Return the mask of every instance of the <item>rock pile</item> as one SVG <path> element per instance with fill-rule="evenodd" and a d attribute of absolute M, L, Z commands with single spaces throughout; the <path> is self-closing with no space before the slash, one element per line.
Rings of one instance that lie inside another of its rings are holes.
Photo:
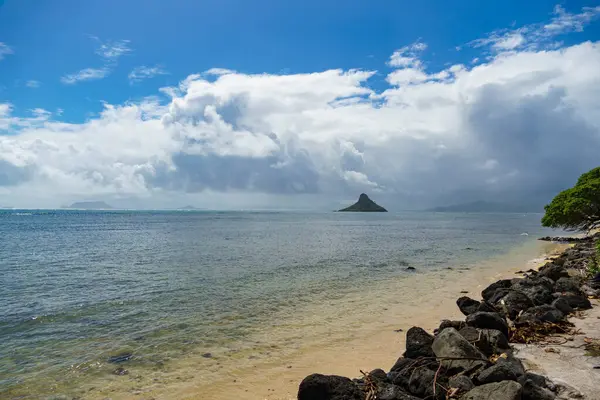
<path fill-rule="evenodd" d="M 554 332 L 552 328 L 559 327 L 563 332 L 569 324 L 566 317 L 573 311 L 592 308 L 587 296 L 599 296 L 600 282 L 585 279 L 571 270 L 583 268 L 593 251 L 593 243 L 599 236 L 578 241 L 576 245 L 536 271 L 531 270 L 521 278 L 499 280 L 481 291 L 482 300 L 460 297 L 457 301 L 458 307 L 466 317 L 465 321 L 444 320 L 432 335 L 419 327 L 411 327 L 406 334 L 406 350 L 387 373 L 381 369 L 374 370 L 356 379 L 330 375 L 315 374 L 308 376 L 300 383 L 297 400 L 416 400 L 421 399 L 442 400 L 451 399 L 474 400 L 548 400 L 573 398 L 563 396 L 560 385 L 555 384 L 543 376 L 526 371 L 521 361 L 515 355 L 509 343 L 540 340 L 545 334 Z"/>

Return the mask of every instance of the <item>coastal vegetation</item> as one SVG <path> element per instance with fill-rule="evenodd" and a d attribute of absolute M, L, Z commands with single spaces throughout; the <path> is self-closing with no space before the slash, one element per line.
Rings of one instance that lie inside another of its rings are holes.
<path fill-rule="evenodd" d="M 545 206 L 545 214 L 542 219 L 542 225 L 547 227 L 556 228 L 560 228 L 571 231 L 578 231 L 589 232 L 600 227 L 600 166 L 581 175 L 574 187 L 565 190 L 559 193 L 549 204 Z"/>

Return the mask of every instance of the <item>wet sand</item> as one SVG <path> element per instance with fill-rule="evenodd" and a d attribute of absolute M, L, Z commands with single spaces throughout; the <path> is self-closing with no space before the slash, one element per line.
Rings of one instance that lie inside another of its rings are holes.
<path fill-rule="evenodd" d="M 141 375 L 132 370 L 130 375 L 96 382 L 86 398 L 128 399 L 133 397 L 144 399 L 188 399 L 223 400 L 232 398 L 280 400 L 295 399 L 300 381 L 311 373 L 337 374 L 344 376 L 360 376 L 360 370 L 369 371 L 377 367 L 390 368 L 401 354 L 404 347 L 405 332 L 412 326 L 420 326 L 430 331 L 437 327 L 442 319 L 464 319 L 455 302 L 463 294 L 479 299 L 481 290 L 492 282 L 504 277 L 515 277 L 515 272 L 535 267 L 544 262 L 545 256 L 562 251 L 566 246 L 543 242 L 532 242 L 508 254 L 468 268 L 460 267 L 423 273 L 418 272 L 370 285 L 365 284 L 365 290 L 341 296 L 328 303 L 295 308 L 294 315 L 281 316 L 281 323 L 267 327 L 254 337 L 255 347 L 249 351 L 217 350 L 208 358 L 193 354 L 175 363 L 167 369 Z"/>

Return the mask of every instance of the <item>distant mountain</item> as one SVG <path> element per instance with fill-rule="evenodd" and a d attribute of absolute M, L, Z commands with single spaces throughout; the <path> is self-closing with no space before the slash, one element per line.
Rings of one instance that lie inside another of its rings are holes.
<path fill-rule="evenodd" d="M 96 210 L 102 210 L 113 209 L 113 207 L 106 203 L 102 201 L 86 201 L 82 202 L 76 202 L 67 207 L 62 207 L 64 208 L 73 209 Z"/>
<path fill-rule="evenodd" d="M 359 197 L 358 201 L 354 204 L 346 208 L 339 210 L 341 212 L 387 212 L 387 210 L 374 202 L 365 194 L 363 192 Z"/>
<path fill-rule="evenodd" d="M 190 205 L 187 205 L 185 206 L 177 209 L 180 210 L 198 210 L 200 209 Z"/>
<path fill-rule="evenodd" d="M 426 211 L 441 212 L 504 212 L 508 213 L 517 212 L 542 212 L 537 207 L 518 205 L 480 201 L 475 201 L 473 202 L 445 206 L 441 206 L 430 209 Z"/>

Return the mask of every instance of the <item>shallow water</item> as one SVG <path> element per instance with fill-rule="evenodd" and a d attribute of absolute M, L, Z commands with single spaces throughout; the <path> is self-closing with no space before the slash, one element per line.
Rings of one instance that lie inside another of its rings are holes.
<path fill-rule="evenodd" d="M 521 247 L 521 254 L 534 255 L 532 239 L 550 233 L 539 228 L 539 214 L 475 214 L 411 213 L 365 214 L 326 213 L 106 212 L 75 211 L 1 211 L 0 222 L 0 398 L 45 398 L 58 395 L 88 398 L 130 398 L 135 394 L 160 393 L 157 398 L 168 398 L 176 386 L 188 395 L 201 388 L 211 395 L 196 398 L 219 398 L 217 380 L 231 382 L 259 367 L 281 368 L 293 355 L 306 354 L 306 349 L 334 349 L 337 342 L 364 338 L 373 327 L 382 328 L 390 311 L 397 320 L 408 317 L 400 310 L 418 310 L 422 298 L 449 287 L 448 282 L 464 283 L 462 266 L 472 266 L 485 261 Z M 107 362 L 110 356 L 123 352 L 133 352 L 133 359 L 118 365 Z M 125 377 L 111 374 L 119 365 L 129 370 Z M 416 272 L 405 271 L 408 265 L 416 268 Z"/>

